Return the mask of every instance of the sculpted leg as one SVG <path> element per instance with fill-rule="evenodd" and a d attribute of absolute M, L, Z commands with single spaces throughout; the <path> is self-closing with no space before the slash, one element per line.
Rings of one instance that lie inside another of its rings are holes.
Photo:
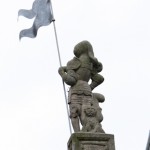
<path fill-rule="evenodd" d="M 73 126 L 74 132 L 79 132 L 80 131 L 79 118 L 79 110 L 78 109 L 79 105 L 75 104 L 70 104 L 70 115 L 72 126 Z"/>
<path fill-rule="evenodd" d="M 79 118 L 75 117 L 77 118 L 71 118 L 72 125 L 74 130 L 74 132 L 79 132 L 80 130 L 79 122 Z"/>

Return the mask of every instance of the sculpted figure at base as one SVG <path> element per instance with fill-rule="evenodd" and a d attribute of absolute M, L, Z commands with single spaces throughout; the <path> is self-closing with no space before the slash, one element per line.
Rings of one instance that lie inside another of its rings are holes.
<path fill-rule="evenodd" d="M 84 132 L 91 132 L 95 133 L 96 132 L 105 133 L 100 123 L 102 122 L 103 118 L 101 111 L 102 111 L 102 110 L 99 105 L 99 102 L 102 102 L 100 103 L 104 102 L 105 99 L 104 96 L 98 93 L 93 93 L 93 104 L 90 106 L 83 106 L 82 108 L 85 114 L 85 116 L 83 122 L 83 126 L 81 131 Z"/>
<path fill-rule="evenodd" d="M 94 55 L 92 45 L 87 41 L 83 41 L 79 43 L 74 47 L 74 53 L 75 57 L 71 60 L 68 62 L 66 66 L 60 67 L 58 71 L 63 80 L 66 84 L 70 86 L 70 88 L 68 94 L 68 102 L 70 110 L 70 116 L 73 128 L 75 132 L 77 132 L 81 131 L 80 128 L 80 122 L 83 127 L 82 130 L 84 132 L 104 132 L 102 128 L 101 127 L 100 123 L 103 119 L 101 112 L 101 108 L 100 108 L 98 103 L 104 101 L 104 97 L 100 94 L 99 96 L 95 96 L 98 94 L 92 94 L 92 90 L 103 82 L 104 80 L 103 75 L 102 77 L 99 73 L 102 69 L 102 65 L 97 59 Z M 88 82 L 91 81 L 91 83 Z"/>

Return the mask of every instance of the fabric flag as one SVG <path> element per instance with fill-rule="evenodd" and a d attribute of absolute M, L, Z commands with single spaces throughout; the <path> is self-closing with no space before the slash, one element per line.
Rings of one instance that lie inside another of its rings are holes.
<path fill-rule="evenodd" d="M 32 9 L 30 10 L 20 9 L 18 12 L 18 17 L 21 16 L 23 16 L 29 19 L 31 19 L 35 17 L 35 19 L 31 28 L 22 30 L 19 35 L 19 39 L 23 38 L 21 37 L 26 37 L 35 38 L 37 34 L 38 29 L 42 26 L 46 26 L 50 24 L 54 19 L 52 13 L 50 0 L 36 0 L 33 2 Z"/>

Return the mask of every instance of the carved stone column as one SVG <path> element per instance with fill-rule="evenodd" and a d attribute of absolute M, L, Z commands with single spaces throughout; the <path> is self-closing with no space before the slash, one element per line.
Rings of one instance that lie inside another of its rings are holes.
<path fill-rule="evenodd" d="M 79 133 L 73 133 L 70 138 L 68 142 L 68 150 L 115 150 L 114 137 L 114 135 L 110 134 L 93 133 L 81 133 L 77 132 Z"/>

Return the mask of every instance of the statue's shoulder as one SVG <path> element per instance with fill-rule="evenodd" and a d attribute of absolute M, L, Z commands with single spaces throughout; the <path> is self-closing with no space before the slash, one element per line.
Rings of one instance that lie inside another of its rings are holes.
<path fill-rule="evenodd" d="M 75 57 L 67 63 L 67 70 L 71 70 L 70 69 L 74 70 L 79 68 L 81 64 L 80 60 L 77 58 Z"/>

